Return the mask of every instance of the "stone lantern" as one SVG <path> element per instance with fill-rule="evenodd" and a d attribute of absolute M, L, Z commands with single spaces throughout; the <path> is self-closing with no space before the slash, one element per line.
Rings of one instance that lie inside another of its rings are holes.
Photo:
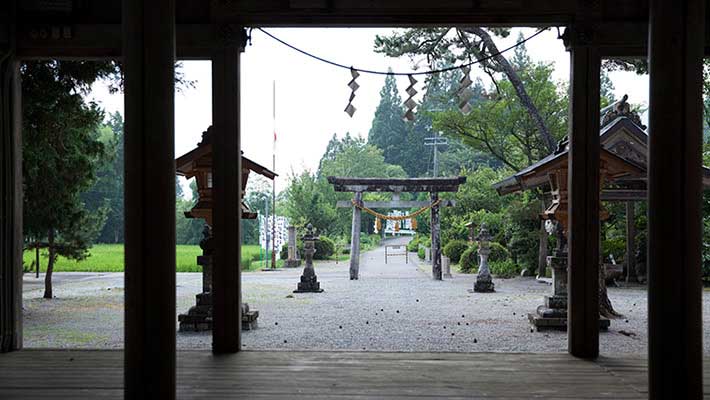
<path fill-rule="evenodd" d="M 480 227 L 478 235 L 474 238 L 478 243 L 478 251 L 480 262 L 477 277 L 474 286 L 474 292 L 493 292 L 495 291 L 488 263 L 488 258 L 491 252 L 490 245 L 491 236 L 488 231 L 486 224 L 482 223 Z"/>
<path fill-rule="evenodd" d="M 211 296 L 212 280 L 212 263 L 213 243 L 211 231 L 212 222 L 212 186 L 212 147 L 211 143 L 212 127 L 203 133 L 201 141 L 196 148 L 176 159 L 176 173 L 188 179 L 195 178 L 198 190 L 198 198 L 194 207 L 185 213 L 186 218 L 196 218 L 203 219 L 206 223 L 203 233 L 204 238 L 200 243 L 203 254 L 197 257 L 197 264 L 202 267 L 203 277 L 203 287 L 202 292 L 196 295 L 196 305 L 192 307 L 185 313 L 178 316 L 180 331 L 203 331 L 212 329 L 212 300 Z M 277 175 L 272 171 L 242 156 L 241 160 L 242 174 L 242 196 L 244 192 L 250 172 L 254 172 L 273 180 Z M 242 328 L 246 330 L 255 329 L 257 325 L 258 311 L 250 310 L 248 304 L 242 303 Z M 242 200 L 241 209 L 241 219 L 253 219 L 257 218 L 257 213 L 251 211 Z"/>
<path fill-rule="evenodd" d="M 316 251 L 315 246 L 315 242 L 319 240 L 319 238 L 315 233 L 312 224 L 307 224 L 306 233 L 302 238 L 304 244 L 305 262 L 305 266 L 297 288 L 293 293 L 318 293 L 323 292 L 318 281 L 314 270 L 313 261 L 313 256 Z"/>

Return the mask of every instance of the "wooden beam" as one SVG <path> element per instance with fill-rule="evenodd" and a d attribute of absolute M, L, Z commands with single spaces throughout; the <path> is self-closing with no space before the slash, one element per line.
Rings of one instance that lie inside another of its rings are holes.
<path fill-rule="evenodd" d="M 213 259 L 213 352 L 217 354 L 238 352 L 241 348 L 241 303 L 240 260 L 241 167 L 240 146 L 240 54 L 245 48 L 245 34 L 242 27 L 230 25 L 216 25 L 218 40 L 215 46 L 212 57 L 213 125 L 213 211 L 214 215 L 213 234 L 215 245 Z"/>
<path fill-rule="evenodd" d="M 687 399 L 699 399 L 703 397 L 702 352 L 702 314 L 701 257 L 702 235 L 701 178 L 703 119 L 702 93 L 703 49 L 702 36 L 704 29 L 706 0 L 690 0 L 674 2 L 652 0 L 650 16 L 649 63 L 650 71 L 649 134 L 648 275 L 649 314 L 648 319 L 649 398 L 654 399 L 680 398 Z"/>
<path fill-rule="evenodd" d="M 17 55 L 23 59 L 44 59 L 48 58 L 69 59 L 119 59 L 122 55 L 122 29 L 120 23 L 112 24 L 64 24 L 60 23 L 48 24 L 27 23 L 17 26 Z M 209 59 L 214 39 L 214 31 L 209 23 L 201 24 L 180 24 L 176 26 L 176 57 L 182 59 Z"/>
<path fill-rule="evenodd" d="M 600 153 L 599 126 L 600 59 L 598 50 L 591 42 L 595 31 L 583 26 L 576 26 L 566 31 L 566 38 L 571 57 L 569 134 L 570 140 L 568 185 L 569 189 L 569 216 L 568 239 L 569 246 L 568 269 L 568 350 L 573 356 L 585 358 L 596 358 L 599 353 L 599 278 L 599 228 L 600 190 L 599 157 Z"/>
<path fill-rule="evenodd" d="M 333 177 L 327 177 L 329 183 L 333 184 L 334 188 L 336 192 L 424 192 L 456 192 L 461 184 L 466 183 L 466 177 L 442 178 L 365 178 Z"/>
<path fill-rule="evenodd" d="M 350 262 L 350 266 L 349 270 L 350 276 L 350 280 L 355 280 L 359 279 L 359 268 L 360 246 L 361 216 L 361 209 L 358 207 L 353 207 L 352 223 L 351 228 L 351 239 Z M 362 203 L 362 192 L 356 192 L 354 196 L 354 201 L 358 204 Z"/>
<path fill-rule="evenodd" d="M 428 0 L 399 0 L 377 1 L 343 0 L 294 0 L 287 2 L 276 0 L 256 0 L 250 1 L 212 3 L 218 13 L 233 22 L 251 25 L 274 26 L 314 24 L 332 26 L 382 26 L 386 27 L 419 25 L 428 26 L 432 25 L 447 26 L 462 24 L 482 24 L 486 26 L 505 25 L 505 26 L 562 25 L 573 22 L 577 11 L 575 2 L 563 0 L 541 0 L 530 2 L 523 0 L 501 1 L 487 1 L 451 0 L 436 2 Z M 610 0 L 597 1 L 599 12 L 599 20 L 647 20 L 647 0 L 632 0 L 621 3 Z"/>
<path fill-rule="evenodd" d="M 21 131 L 21 91 L 19 65 L 12 52 L 9 52 L 4 60 L 0 61 L 0 132 L 1 136 L 0 147 L 2 154 L 2 177 L 0 184 L 2 195 L 0 204 L 2 241 L 0 245 L 0 353 L 22 349 L 22 258 L 23 244 L 22 221 L 22 186 Z"/>
<path fill-rule="evenodd" d="M 125 0 L 123 10 L 124 29 L 125 117 L 125 358 L 124 366 L 125 382 L 125 398 L 138 399 L 149 398 L 174 399 L 176 366 L 175 215 L 174 112 L 174 93 L 175 33 L 174 25 L 175 5 L 174 0 L 157 0 L 149 3 L 142 0 Z"/>
<path fill-rule="evenodd" d="M 645 190 L 614 189 L 606 189 L 601 192 L 600 199 L 603 201 L 621 201 L 626 202 L 645 201 L 647 198 L 647 191 Z"/>
<path fill-rule="evenodd" d="M 396 209 L 413 208 L 423 208 L 432 204 L 428 201 L 411 201 L 401 200 L 397 201 L 393 200 L 391 201 L 367 201 L 363 202 L 364 206 L 371 209 L 380 208 L 392 208 Z M 336 203 L 336 208 L 349 208 L 353 206 L 352 201 L 342 200 Z M 455 200 L 442 200 L 439 205 L 442 207 L 452 207 L 456 205 Z"/>

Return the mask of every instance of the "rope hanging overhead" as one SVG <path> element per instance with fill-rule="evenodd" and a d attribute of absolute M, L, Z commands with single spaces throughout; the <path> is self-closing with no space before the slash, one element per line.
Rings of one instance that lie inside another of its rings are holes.
<path fill-rule="evenodd" d="M 472 65 L 478 64 L 494 58 L 523 44 L 542 33 L 546 28 L 540 29 L 533 34 L 504 49 L 497 52 L 461 65 L 424 71 L 413 72 L 402 72 L 382 71 L 364 68 L 357 68 L 326 59 L 296 47 L 290 44 L 261 28 L 251 28 L 258 30 L 274 40 L 295 51 L 321 62 L 340 68 L 349 70 L 352 78 L 348 85 L 351 89 L 351 93 L 346 107 L 344 111 L 352 118 L 356 110 L 352 103 L 355 97 L 355 92 L 360 86 L 355 82 L 361 73 L 380 75 L 407 76 L 409 80 L 409 85 L 406 90 L 409 97 L 405 103 L 406 111 L 403 118 L 408 121 L 413 121 L 415 117 L 413 110 L 416 106 L 416 102 L 413 98 L 417 92 L 414 86 L 417 82 L 413 77 L 417 75 L 432 75 L 461 69 L 465 75 L 460 82 L 460 86 L 457 92 L 459 108 L 463 114 L 467 115 L 471 110 L 469 102 L 472 95 L 469 87 L 472 82 L 469 76 Z M 251 32 L 249 36 L 251 39 Z"/>
<path fill-rule="evenodd" d="M 379 75 L 409 76 L 438 74 L 472 66 L 494 58 L 515 48 L 520 46 L 544 32 L 547 28 L 540 29 L 533 34 L 510 46 L 497 52 L 464 64 L 438 69 L 423 71 L 397 72 L 382 71 L 364 68 L 357 68 L 323 58 L 301 49 L 294 46 L 275 36 L 262 28 L 253 28 L 263 33 L 274 40 L 291 49 L 302 54 L 319 61 L 333 66 L 349 70 L 354 69 L 361 73 Z"/>
<path fill-rule="evenodd" d="M 427 210 L 440 204 L 442 200 L 438 199 L 431 204 L 421 208 L 413 213 L 407 215 L 393 216 L 382 214 L 369 208 L 359 204 L 354 200 L 352 201 L 353 206 L 361 210 L 382 220 L 401 221 L 409 219 L 415 218 Z"/>

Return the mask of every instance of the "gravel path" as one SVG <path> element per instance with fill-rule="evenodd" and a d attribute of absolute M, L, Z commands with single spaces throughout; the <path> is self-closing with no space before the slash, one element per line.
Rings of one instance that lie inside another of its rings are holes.
<path fill-rule="evenodd" d="M 361 278 L 357 281 L 348 280 L 348 263 L 316 263 L 316 272 L 325 292 L 317 294 L 293 294 L 302 269 L 247 273 L 243 274 L 243 296 L 245 301 L 260 312 L 259 329 L 242 333 L 244 349 L 295 350 L 437 351 L 565 352 L 567 347 L 565 332 L 531 332 L 527 317 L 542 301 L 550 286 L 530 278 L 495 279 L 496 293 L 468 293 L 476 276 L 455 274 L 453 280 L 431 281 L 428 267 L 410 253 L 410 264 L 405 264 L 404 257 L 391 258 L 385 266 L 383 247 L 361 255 Z M 28 274 L 25 279 L 25 347 L 121 348 L 123 338 L 123 274 L 56 273 L 54 300 L 42 300 L 42 275 L 38 281 Z M 614 306 L 627 318 L 613 321 L 609 332 L 600 333 L 601 354 L 646 354 L 647 301 L 645 288 L 632 288 L 610 288 L 609 293 Z M 179 273 L 177 277 L 177 313 L 184 312 L 194 303 L 194 295 L 201 288 L 201 273 Z M 178 347 L 186 349 L 210 349 L 210 333 L 177 333 Z M 710 314 L 704 314 L 705 354 L 710 354 Z M 710 306 L 710 292 L 703 295 L 705 310 Z"/>

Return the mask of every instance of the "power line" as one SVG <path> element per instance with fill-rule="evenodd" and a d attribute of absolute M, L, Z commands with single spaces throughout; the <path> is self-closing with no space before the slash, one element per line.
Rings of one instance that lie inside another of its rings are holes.
<path fill-rule="evenodd" d="M 261 28 L 253 28 L 258 30 L 274 40 L 291 49 L 302 54 L 319 61 L 330 65 L 344 69 L 357 71 L 361 73 L 380 75 L 409 76 L 437 74 L 456 70 L 486 61 L 511 50 L 523 44 L 544 32 L 547 28 L 543 28 L 513 45 L 495 53 L 468 63 L 456 66 L 433 70 L 414 72 L 394 72 L 355 68 L 354 66 L 349 66 L 333 61 L 324 58 L 313 54 L 309 52 L 296 47 L 277 37 Z"/>

